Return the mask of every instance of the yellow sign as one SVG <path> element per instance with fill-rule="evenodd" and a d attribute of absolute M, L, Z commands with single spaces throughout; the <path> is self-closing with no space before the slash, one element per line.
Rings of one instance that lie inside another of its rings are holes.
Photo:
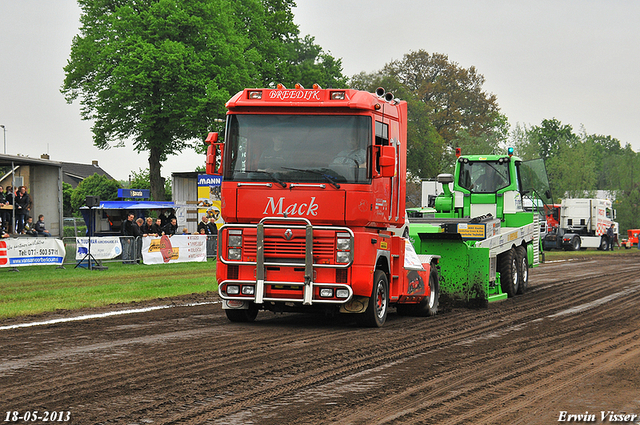
<path fill-rule="evenodd" d="M 486 229 L 484 224 L 463 224 L 458 224 L 458 232 L 463 238 L 482 239 L 486 238 Z"/>
<path fill-rule="evenodd" d="M 381 241 L 380 243 L 380 247 L 381 249 L 385 249 L 385 251 L 388 247 L 387 242 L 385 241 Z"/>

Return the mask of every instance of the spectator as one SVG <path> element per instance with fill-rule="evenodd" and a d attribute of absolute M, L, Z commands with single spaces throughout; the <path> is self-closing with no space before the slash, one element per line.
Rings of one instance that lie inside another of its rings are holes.
<path fill-rule="evenodd" d="M 5 196 L 6 204 L 12 206 L 11 210 L 7 210 L 8 214 L 9 214 L 8 219 L 6 223 L 6 232 L 11 233 L 13 232 L 13 206 L 15 198 L 15 194 L 13 193 L 13 189 L 11 185 L 6 186 Z"/>
<path fill-rule="evenodd" d="M 609 228 L 608 228 L 606 233 L 607 235 L 607 246 L 606 251 L 613 250 L 614 237 L 615 229 L 614 231 L 614 226 L 613 222 Z"/>
<path fill-rule="evenodd" d="M 142 227 L 144 224 L 144 219 L 142 218 L 137 218 L 133 224 L 133 236 L 136 237 L 142 236 Z"/>
<path fill-rule="evenodd" d="M 152 229 L 151 234 L 158 235 L 156 236 L 161 236 L 163 231 L 163 227 L 162 225 L 161 218 L 157 218 L 155 223 L 152 225 Z"/>
<path fill-rule="evenodd" d="M 36 222 L 34 226 L 35 230 L 39 236 L 51 237 L 50 231 L 46 230 L 44 220 L 44 216 L 45 215 L 41 214 L 38 217 L 38 221 Z"/>
<path fill-rule="evenodd" d="M 21 233 L 30 236 L 37 236 L 37 233 L 34 227 L 33 219 L 31 216 L 27 216 Z"/>
<path fill-rule="evenodd" d="M 172 236 L 176 234 L 177 230 L 177 220 L 176 218 L 172 218 L 170 223 L 169 223 L 162 229 L 164 234 L 168 236 Z"/>
<path fill-rule="evenodd" d="M 184 227 L 182 231 L 182 235 L 189 235 L 188 228 L 186 227 Z"/>
<path fill-rule="evenodd" d="M 199 234 L 203 234 L 210 235 L 212 231 L 211 227 L 209 225 L 209 220 L 207 216 L 205 215 L 206 216 L 202 216 L 202 220 L 198 225 L 197 229 Z M 204 230 L 204 233 L 201 231 Z"/>
<path fill-rule="evenodd" d="M 145 222 L 143 225 L 141 231 L 142 229 L 143 236 L 148 236 L 154 233 L 153 230 L 153 218 L 151 217 L 147 217 Z"/>
<path fill-rule="evenodd" d="M 0 210 L 0 218 L 2 222 L 0 226 L 5 228 L 8 229 L 8 225 L 10 221 L 11 212 L 7 209 L 4 208 Z M 4 207 L 9 204 L 7 200 L 5 194 L 4 189 L 1 185 L 0 188 L 0 207 Z"/>
<path fill-rule="evenodd" d="M 131 212 L 127 214 L 127 220 L 124 221 L 122 225 L 122 238 L 121 236 L 122 250 L 123 250 L 122 255 L 123 264 L 134 264 L 134 252 L 135 254 L 134 246 L 135 248 L 134 239 L 134 225 L 135 227 L 134 218 L 134 213 Z"/>
<path fill-rule="evenodd" d="M 27 191 L 26 186 L 20 186 L 15 196 L 16 219 L 16 223 L 17 233 L 22 233 L 26 220 L 26 218 L 29 214 L 31 207 L 31 199 Z"/>

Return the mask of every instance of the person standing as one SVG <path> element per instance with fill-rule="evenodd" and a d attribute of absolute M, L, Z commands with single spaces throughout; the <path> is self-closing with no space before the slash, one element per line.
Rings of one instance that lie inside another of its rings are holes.
<path fill-rule="evenodd" d="M 8 230 L 11 214 L 10 210 L 4 208 L 0 210 L 0 218 L 2 222 L 0 226 Z M 4 188 L 0 185 L 0 207 L 4 207 L 9 204 L 7 200 L 5 195 Z"/>
<path fill-rule="evenodd" d="M 153 218 L 151 217 L 147 217 L 146 220 L 141 229 L 143 234 L 143 236 L 149 236 L 154 233 L 153 230 Z"/>
<path fill-rule="evenodd" d="M 168 236 L 172 236 L 176 234 L 178 226 L 177 225 L 177 220 L 176 218 L 172 218 L 170 222 L 162 229 L 163 233 Z"/>
<path fill-rule="evenodd" d="M 31 199 L 27 191 L 26 186 L 20 186 L 17 193 L 15 198 L 16 220 L 16 228 L 17 233 L 22 233 L 26 220 L 26 218 L 29 214 L 31 207 Z"/>
<path fill-rule="evenodd" d="M 15 212 L 13 207 L 14 205 L 15 195 L 13 192 L 13 187 L 10 185 L 6 186 L 5 196 L 6 204 L 12 206 L 11 210 L 7 210 L 8 214 L 9 214 L 8 219 L 6 223 L 6 233 L 13 233 L 14 229 L 13 222 Z"/>
<path fill-rule="evenodd" d="M 121 234 L 122 234 L 121 240 L 122 244 L 122 256 L 123 264 L 133 264 L 134 250 L 134 225 L 135 227 L 134 218 L 134 213 L 130 212 L 127 215 L 127 219 L 123 222 Z"/>
<path fill-rule="evenodd" d="M 208 217 L 204 214 L 201 221 L 198 225 L 197 230 L 199 234 L 203 234 L 201 230 L 204 230 L 204 234 L 209 235 L 211 235 L 211 228 L 209 225 L 209 221 Z"/>
<path fill-rule="evenodd" d="M 163 228 L 161 218 L 157 218 L 155 223 L 152 225 L 150 234 L 152 234 L 158 236 L 162 236 Z"/>
<path fill-rule="evenodd" d="M 610 227 L 607 230 L 607 246 L 606 251 L 613 250 L 614 236 L 615 231 L 613 222 Z"/>

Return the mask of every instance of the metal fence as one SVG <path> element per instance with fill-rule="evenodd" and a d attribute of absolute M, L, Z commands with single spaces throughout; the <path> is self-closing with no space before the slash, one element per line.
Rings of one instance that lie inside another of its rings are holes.
<path fill-rule="evenodd" d="M 125 264 L 143 264 L 142 254 L 143 237 L 118 236 L 121 248 L 119 254 L 110 256 L 112 258 L 98 258 L 96 245 L 99 245 L 100 241 L 107 238 L 113 239 L 113 237 L 107 237 L 95 236 L 91 238 L 92 244 L 88 245 L 82 243 L 78 244 L 78 238 L 74 237 L 66 237 L 62 238 L 65 248 L 64 265 L 73 265 L 88 266 L 89 262 L 92 258 L 100 263 L 121 262 Z M 207 259 L 217 258 L 217 235 L 206 235 L 206 253 Z M 87 239 L 85 236 L 80 239 Z"/>

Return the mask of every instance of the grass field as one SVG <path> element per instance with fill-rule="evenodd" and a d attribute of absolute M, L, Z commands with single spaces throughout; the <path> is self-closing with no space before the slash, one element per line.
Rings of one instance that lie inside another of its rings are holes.
<path fill-rule="evenodd" d="M 8 318 L 54 311 L 58 309 L 75 309 L 89 307 L 98 307 L 118 303 L 127 303 L 218 290 L 215 278 L 215 260 L 202 263 L 184 263 L 153 265 L 124 265 L 120 263 L 109 263 L 107 270 L 90 270 L 68 266 L 64 269 L 59 269 L 54 266 L 40 266 L 22 267 L 19 272 L 14 272 L 9 269 L 0 269 L 0 320 Z"/>

